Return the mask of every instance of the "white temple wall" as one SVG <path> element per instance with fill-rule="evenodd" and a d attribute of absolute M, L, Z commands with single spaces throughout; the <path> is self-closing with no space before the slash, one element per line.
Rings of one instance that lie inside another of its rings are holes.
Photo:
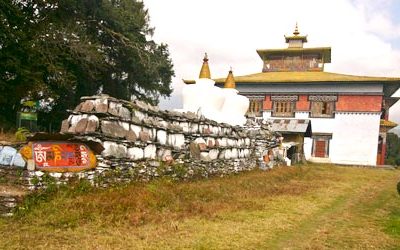
<path fill-rule="evenodd" d="M 313 135 L 320 133 L 323 134 L 332 134 L 332 138 L 329 142 L 329 158 L 318 158 L 312 157 L 312 152 L 313 138 L 305 138 L 304 143 L 304 151 L 306 159 L 315 162 L 327 162 L 339 164 L 353 165 L 376 165 L 380 118 L 380 113 L 350 113 L 336 113 L 334 119 L 311 118 L 312 129 Z"/>
<path fill-rule="evenodd" d="M 262 114 L 264 120 L 271 118 L 272 118 L 271 115 L 272 117 L 272 112 L 270 111 L 263 111 Z"/>
<path fill-rule="evenodd" d="M 312 133 L 315 135 L 321 134 L 323 135 L 332 136 L 329 142 L 329 158 L 320 158 L 312 157 L 312 153 L 313 139 L 305 137 L 304 142 L 304 152 L 306 159 L 313 162 L 330 163 L 352 165 L 376 165 L 380 120 L 380 113 L 343 112 L 336 112 L 334 118 L 309 118 L 309 112 L 296 112 L 294 119 L 307 119 L 311 120 Z M 263 119 L 273 119 L 278 117 L 271 117 L 271 111 L 263 111 Z M 278 119 L 284 119 L 282 116 Z"/>
<path fill-rule="evenodd" d="M 376 165 L 380 120 L 380 113 L 335 113 L 335 126 L 331 141 L 330 154 L 330 158 L 333 163 L 344 164 L 371 165 Z"/>

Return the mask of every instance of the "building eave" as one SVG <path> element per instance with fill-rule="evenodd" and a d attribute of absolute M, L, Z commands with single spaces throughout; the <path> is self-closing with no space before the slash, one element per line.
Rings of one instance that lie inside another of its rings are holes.
<path fill-rule="evenodd" d="M 316 47 L 314 48 L 295 48 L 273 49 L 260 49 L 256 50 L 258 54 L 261 58 L 263 60 L 268 60 L 270 56 L 297 55 L 317 54 L 321 54 L 321 60 L 322 58 L 324 63 L 330 63 L 331 61 L 331 47 Z"/>
<path fill-rule="evenodd" d="M 387 120 L 381 119 L 380 122 L 380 126 L 382 127 L 393 128 L 397 126 L 398 126 L 398 124 L 394 122 Z"/>
<path fill-rule="evenodd" d="M 259 73 L 241 76 L 235 76 L 235 80 L 236 84 L 280 84 L 315 83 L 315 84 L 322 83 L 343 83 L 347 84 L 352 83 L 367 83 L 400 84 L 400 78 L 379 77 L 361 76 L 349 75 L 325 72 L 262 72 L 264 73 Z M 216 83 L 223 83 L 225 80 L 225 78 L 217 78 L 219 79 L 214 79 Z M 189 80 L 185 80 L 185 82 L 189 83 Z"/>

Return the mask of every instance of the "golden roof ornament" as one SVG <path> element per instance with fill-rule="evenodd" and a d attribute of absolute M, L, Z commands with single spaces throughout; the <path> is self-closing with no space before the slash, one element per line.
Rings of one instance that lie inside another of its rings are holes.
<path fill-rule="evenodd" d="M 303 43 L 306 43 L 307 41 L 307 36 L 301 36 L 298 28 L 298 24 L 296 21 L 295 31 L 294 29 L 293 36 L 285 36 L 286 43 L 289 43 L 289 48 L 303 48 Z"/>
<path fill-rule="evenodd" d="M 203 78 L 211 79 L 210 68 L 209 70 L 208 60 L 208 56 L 206 52 L 205 55 L 203 59 L 203 64 L 201 68 L 201 70 L 199 76 L 200 79 Z"/>
<path fill-rule="evenodd" d="M 297 36 L 301 33 L 298 31 L 298 24 L 296 21 L 295 31 L 294 29 L 293 35 Z"/>
<path fill-rule="evenodd" d="M 234 82 L 234 77 L 232 71 L 232 67 L 231 67 L 225 82 L 224 84 L 224 88 L 228 88 L 235 89 L 236 87 L 235 80 Z"/>

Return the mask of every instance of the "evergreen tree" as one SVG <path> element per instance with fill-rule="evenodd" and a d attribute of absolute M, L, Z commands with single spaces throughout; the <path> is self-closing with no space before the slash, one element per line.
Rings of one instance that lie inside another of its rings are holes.
<path fill-rule="evenodd" d="M 386 160 L 387 164 L 400 166 L 400 139 L 396 134 L 392 133 L 388 133 L 387 136 L 387 147 Z"/>
<path fill-rule="evenodd" d="M 142 2 L 133 0 L 34 0 L 3 0 L 0 4 L 0 121 L 14 123 L 21 99 L 28 98 L 42 101 L 39 117 L 42 124 L 52 123 L 56 126 L 65 116 L 65 110 L 75 106 L 81 96 L 99 93 L 106 93 L 118 98 L 129 100 L 131 95 L 156 104 L 160 96 L 169 96 L 172 91 L 170 83 L 174 72 L 167 45 L 155 43 L 151 38 L 155 30 L 149 26 L 149 15 Z"/>

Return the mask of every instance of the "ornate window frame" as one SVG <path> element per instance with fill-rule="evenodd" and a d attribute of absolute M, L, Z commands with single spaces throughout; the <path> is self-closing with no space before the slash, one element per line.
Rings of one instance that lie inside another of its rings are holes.
<path fill-rule="evenodd" d="M 295 117 L 295 113 L 296 103 L 298 100 L 298 95 L 271 95 L 272 107 L 272 111 L 271 116 L 274 117 Z"/>

